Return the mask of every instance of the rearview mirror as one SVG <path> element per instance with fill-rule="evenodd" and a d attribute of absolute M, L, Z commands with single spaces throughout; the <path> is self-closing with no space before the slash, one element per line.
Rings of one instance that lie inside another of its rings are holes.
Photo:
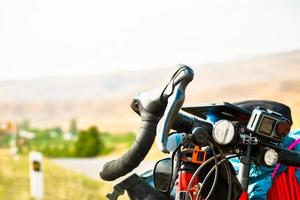
<path fill-rule="evenodd" d="M 154 184 L 156 189 L 162 192 L 168 192 L 169 190 L 172 179 L 173 170 L 172 169 L 172 161 L 170 158 L 166 158 L 157 162 L 154 168 Z"/>

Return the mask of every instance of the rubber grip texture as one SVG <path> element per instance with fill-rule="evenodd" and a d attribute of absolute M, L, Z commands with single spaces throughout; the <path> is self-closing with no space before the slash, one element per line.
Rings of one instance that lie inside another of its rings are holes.
<path fill-rule="evenodd" d="M 137 137 L 134 143 L 129 150 L 125 153 L 119 158 L 115 160 L 109 162 L 104 165 L 101 172 L 100 171 L 100 176 L 103 180 L 108 181 L 113 181 L 120 177 L 125 175 L 130 172 L 139 165 L 141 161 L 143 161 L 145 157 L 151 148 L 155 138 L 156 134 L 156 130 L 157 124 L 160 118 L 149 113 L 145 112 L 141 114 L 142 123 L 139 129 Z"/>

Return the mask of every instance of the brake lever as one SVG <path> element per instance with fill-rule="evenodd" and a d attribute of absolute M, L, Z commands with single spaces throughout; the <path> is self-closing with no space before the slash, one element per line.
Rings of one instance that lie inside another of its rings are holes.
<path fill-rule="evenodd" d="M 187 66 L 181 65 L 180 69 L 173 76 L 173 77 L 170 82 L 171 85 L 167 85 L 165 92 L 161 95 L 163 95 L 162 98 L 166 98 L 167 95 L 167 100 L 168 102 L 163 116 L 158 123 L 157 128 L 157 136 L 156 134 L 157 139 L 156 141 L 158 146 L 161 151 L 165 153 L 169 153 L 168 149 L 167 148 L 167 142 L 169 133 L 177 116 L 180 109 L 183 104 L 185 97 L 185 91 L 187 86 L 193 79 L 194 74 L 192 69 L 191 68 Z M 166 90 L 170 88 L 168 87 L 171 86 L 171 91 L 172 92 Z"/>

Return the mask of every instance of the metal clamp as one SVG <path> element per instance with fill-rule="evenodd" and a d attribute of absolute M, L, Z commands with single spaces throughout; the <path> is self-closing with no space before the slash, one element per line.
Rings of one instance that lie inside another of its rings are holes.
<path fill-rule="evenodd" d="M 258 140 L 257 137 L 254 137 L 249 135 L 243 134 L 245 135 L 241 135 L 242 140 L 243 144 L 252 145 L 256 145 L 258 144 Z"/>
<path fill-rule="evenodd" d="M 200 146 L 195 145 L 194 149 L 188 148 L 189 149 L 184 149 L 181 153 L 180 158 L 181 156 L 181 161 L 194 163 L 195 164 L 202 164 L 206 159 L 206 151 L 202 150 Z"/>

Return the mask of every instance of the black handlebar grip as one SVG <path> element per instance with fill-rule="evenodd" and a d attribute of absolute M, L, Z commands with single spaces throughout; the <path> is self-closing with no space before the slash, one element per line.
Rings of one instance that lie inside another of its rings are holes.
<path fill-rule="evenodd" d="M 286 149 L 282 149 L 279 153 L 278 162 L 285 165 L 290 166 L 296 167 L 300 167 L 300 152 L 290 150 Z"/>
<path fill-rule="evenodd" d="M 141 114 L 142 121 L 138 133 L 138 135 L 134 143 L 129 150 L 125 153 L 119 158 L 115 160 L 109 162 L 104 165 L 101 172 L 100 171 L 100 176 L 103 180 L 108 181 L 112 181 L 120 177 L 125 175 L 130 172 L 139 165 L 141 161 L 143 161 L 145 157 L 151 148 L 155 138 L 156 134 L 156 130 L 157 124 L 160 118 L 150 113 L 145 112 Z"/>

